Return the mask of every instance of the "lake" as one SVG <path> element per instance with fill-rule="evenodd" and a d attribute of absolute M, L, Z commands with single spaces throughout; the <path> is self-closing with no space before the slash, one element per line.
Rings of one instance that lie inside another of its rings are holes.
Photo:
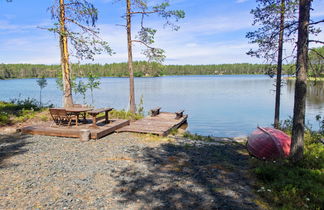
<path fill-rule="evenodd" d="M 136 104 L 142 95 L 146 114 L 149 110 L 158 106 L 162 107 L 162 111 L 168 111 L 173 112 L 184 109 L 185 113 L 189 114 L 188 125 L 188 130 L 193 133 L 225 137 L 242 136 L 246 136 L 258 126 L 269 126 L 273 123 L 275 90 L 275 80 L 263 75 L 223 75 L 219 76 L 169 76 L 153 78 L 135 78 Z M 94 91 L 95 100 L 94 107 L 113 107 L 117 109 L 128 109 L 128 78 L 101 78 L 101 88 Z M 39 100 L 39 88 L 35 79 L 16 79 L 12 80 L 0 80 L 0 100 L 7 100 L 15 98 L 22 98 L 30 97 Z M 319 125 L 314 121 L 317 114 L 324 114 L 324 83 L 322 82 L 315 86 L 309 85 L 307 100 L 307 109 L 306 118 L 315 128 Z M 281 120 L 286 119 L 293 114 L 294 85 L 294 81 L 287 81 L 282 88 L 281 107 Z M 43 102 L 52 103 L 57 106 L 61 106 L 62 96 L 55 83 L 55 79 L 51 78 L 48 81 L 48 85 L 43 91 Z M 74 97 L 75 103 L 83 103 L 82 97 L 78 95 Z M 91 99 L 90 94 L 88 91 L 86 103 L 91 104 Z"/>

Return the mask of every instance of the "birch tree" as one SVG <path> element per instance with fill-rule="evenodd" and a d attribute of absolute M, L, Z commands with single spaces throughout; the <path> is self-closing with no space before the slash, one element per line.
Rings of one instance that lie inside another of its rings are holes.
<path fill-rule="evenodd" d="M 125 15 L 126 21 L 127 40 L 128 56 L 129 85 L 130 89 L 129 100 L 130 111 L 135 114 L 136 108 L 135 101 L 133 59 L 133 43 L 138 43 L 142 44 L 146 48 L 142 53 L 147 57 L 149 61 L 159 62 L 163 62 L 165 58 L 164 50 L 160 48 L 153 47 L 152 44 L 154 44 L 154 38 L 157 31 L 156 29 L 144 26 L 144 22 L 145 18 L 151 15 L 157 15 L 161 17 L 166 20 L 165 26 L 170 26 L 174 30 L 178 30 L 180 27 L 171 22 L 172 18 L 176 23 L 179 19 L 184 18 L 185 14 L 183 10 L 167 10 L 170 5 L 166 0 L 161 3 L 161 4 L 153 6 L 148 6 L 155 1 L 143 0 L 123 0 L 126 4 L 126 11 Z M 141 20 L 140 21 L 140 29 L 137 36 L 138 39 L 132 39 L 132 19 L 135 15 L 139 15 Z"/>
<path fill-rule="evenodd" d="M 93 60 L 95 54 L 107 53 L 111 55 L 112 51 L 107 42 L 100 39 L 99 34 L 99 29 L 95 26 L 98 19 L 98 12 L 92 3 L 86 0 L 55 0 L 53 5 L 49 8 L 52 18 L 55 22 L 53 27 L 47 30 L 57 33 L 59 37 L 61 60 L 63 91 L 63 103 L 64 107 L 69 107 L 73 105 L 72 91 L 71 76 L 71 72 L 69 60 L 70 54 L 76 57 L 78 60 L 89 59 Z M 70 44 L 73 48 L 68 48 Z"/>

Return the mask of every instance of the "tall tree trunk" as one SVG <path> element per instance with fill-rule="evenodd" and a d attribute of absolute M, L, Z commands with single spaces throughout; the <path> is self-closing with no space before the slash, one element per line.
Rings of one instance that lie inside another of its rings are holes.
<path fill-rule="evenodd" d="M 129 98 L 130 108 L 130 112 L 135 113 L 136 109 L 135 104 L 135 100 L 134 81 L 133 63 L 132 52 L 132 47 L 131 28 L 131 0 L 127 0 L 126 19 L 127 17 L 127 37 L 128 55 L 128 63 L 129 77 L 130 93 Z"/>
<path fill-rule="evenodd" d="M 279 36 L 278 51 L 277 70 L 276 92 L 275 105 L 275 109 L 274 126 L 275 128 L 279 128 L 280 112 L 280 108 L 281 88 L 281 82 L 282 68 L 283 48 L 284 25 L 285 19 L 285 0 L 281 0 L 280 10 L 280 31 Z"/>
<path fill-rule="evenodd" d="M 304 135 L 305 113 L 306 96 L 307 84 L 308 56 L 308 46 L 309 26 L 310 12 L 311 0 L 299 0 L 299 20 L 298 31 L 297 54 L 297 66 L 295 90 L 294 114 L 293 117 L 292 140 L 291 149 L 291 157 L 290 157 L 293 162 L 297 162 L 303 158 L 304 142 Z"/>
<path fill-rule="evenodd" d="M 63 82 L 63 89 L 64 93 L 63 98 L 63 103 L 64 107 L 69 107 L 73 106 L 72 92 L 71 87 L 71 82 L 69 64 L 69 63 L 68 43 L 65 25 L 65 9 L 64 0 L 60 0 L 60 39 L 61 59 L 62 76 Z"/>

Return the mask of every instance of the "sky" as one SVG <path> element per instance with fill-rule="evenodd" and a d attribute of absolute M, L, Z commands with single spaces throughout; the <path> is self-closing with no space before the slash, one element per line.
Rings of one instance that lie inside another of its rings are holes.
<path fill-rule="evenodd" d="M 253 47 L 245 37 L 246 33 L 257 29 L 252 24 L 253 18 L 249 11 L 257 6 L 255 0 L 170 0 L 171 9 L 181 9 L 185 11 L 186 15 L 185 19 L 179 21 L 180 31 L 174 31 L 163 27 L 164 20 L 156 17 L 146 19 L 147 25 L 158 29 L 154 46 L 165 50 L 167 56 L 164 64 L 213 64 L 236 63 L 263 63 L 262 59 L 253 58 L 245 54 L 249 49 Z M 60 64 L 58 36 L 41 28 L 50 27 L 53 23 L 48 8 L 55 0 L 14 0 L 10 3 L 0 0 L 0 63 Z M 109 43 L 115 53 L 111 56 L 105 54 L 96 56 L 94 61 L 88 60 L 80 61 L 84 63 L 114 63 L 127 61 L 127 48 L 125 28 L 121 27 L 125 20 L 121 18 L 125 9 L 124 1 L 108 0 L 89 0 L 99 9 L 99 18 L 97 24 L 101 32 L 100 36 Z M 316 19 L 324 19 L 324 0 L 314 0 L 311 16 Z M 142 49 L 138 44 L 134 44 L 134 60 L 147 60 L 141 53 Z M 324 31 L 316 38 L 324 41 Z M 135 26 L 133 32 L 135 36 L 137 27 Z M 77 62 L 76 58 L 72 58 L 72 62 Z M 320 25 L 324 30 L 324 24 Z M 152 0 L 153 3 L 159 0 Z"/>

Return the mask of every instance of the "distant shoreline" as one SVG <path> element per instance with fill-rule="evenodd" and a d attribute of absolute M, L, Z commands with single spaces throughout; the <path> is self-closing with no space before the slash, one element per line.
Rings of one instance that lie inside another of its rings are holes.
<path fill-rule="evenodd" d="M 148 63 L 144 61 L 133 62 L 134 74 L 135 77 L 158 77 L 168 75 L 168 76 L 185 75 L 259 75 L 266 74 L 269 70 L 269 65 L 261 64 L 253 64 L 245 63 L 229 64 L 207 65 L 164 65 L 156 63 Z M 0 64 L 0 79 L 36 78 L 42 77 L 51 78 L 57 78 L 61 73 L 61 66 L 59 65 L 22 64 Z M 94 74 L 99 77 L 128 77 L 129 73 L 128 70 L 127 63 L 114 63 L 112 64 L 84 64 L 80 65 L 76 64 L 71 64 L 72 73 L 74 77 L 87 77 L 89 73 Z M 283 74 L 287 74 L 289 67 L 284 65 Z"/>
<path fill-rule="evenodd" d="M 324 81 L 324 77 L 307 77 L 307 80 L 310 81 Z M 286 77 L 283 79 L 290 80 L 294 80 L 297 78 L 295 77 Z"/>

